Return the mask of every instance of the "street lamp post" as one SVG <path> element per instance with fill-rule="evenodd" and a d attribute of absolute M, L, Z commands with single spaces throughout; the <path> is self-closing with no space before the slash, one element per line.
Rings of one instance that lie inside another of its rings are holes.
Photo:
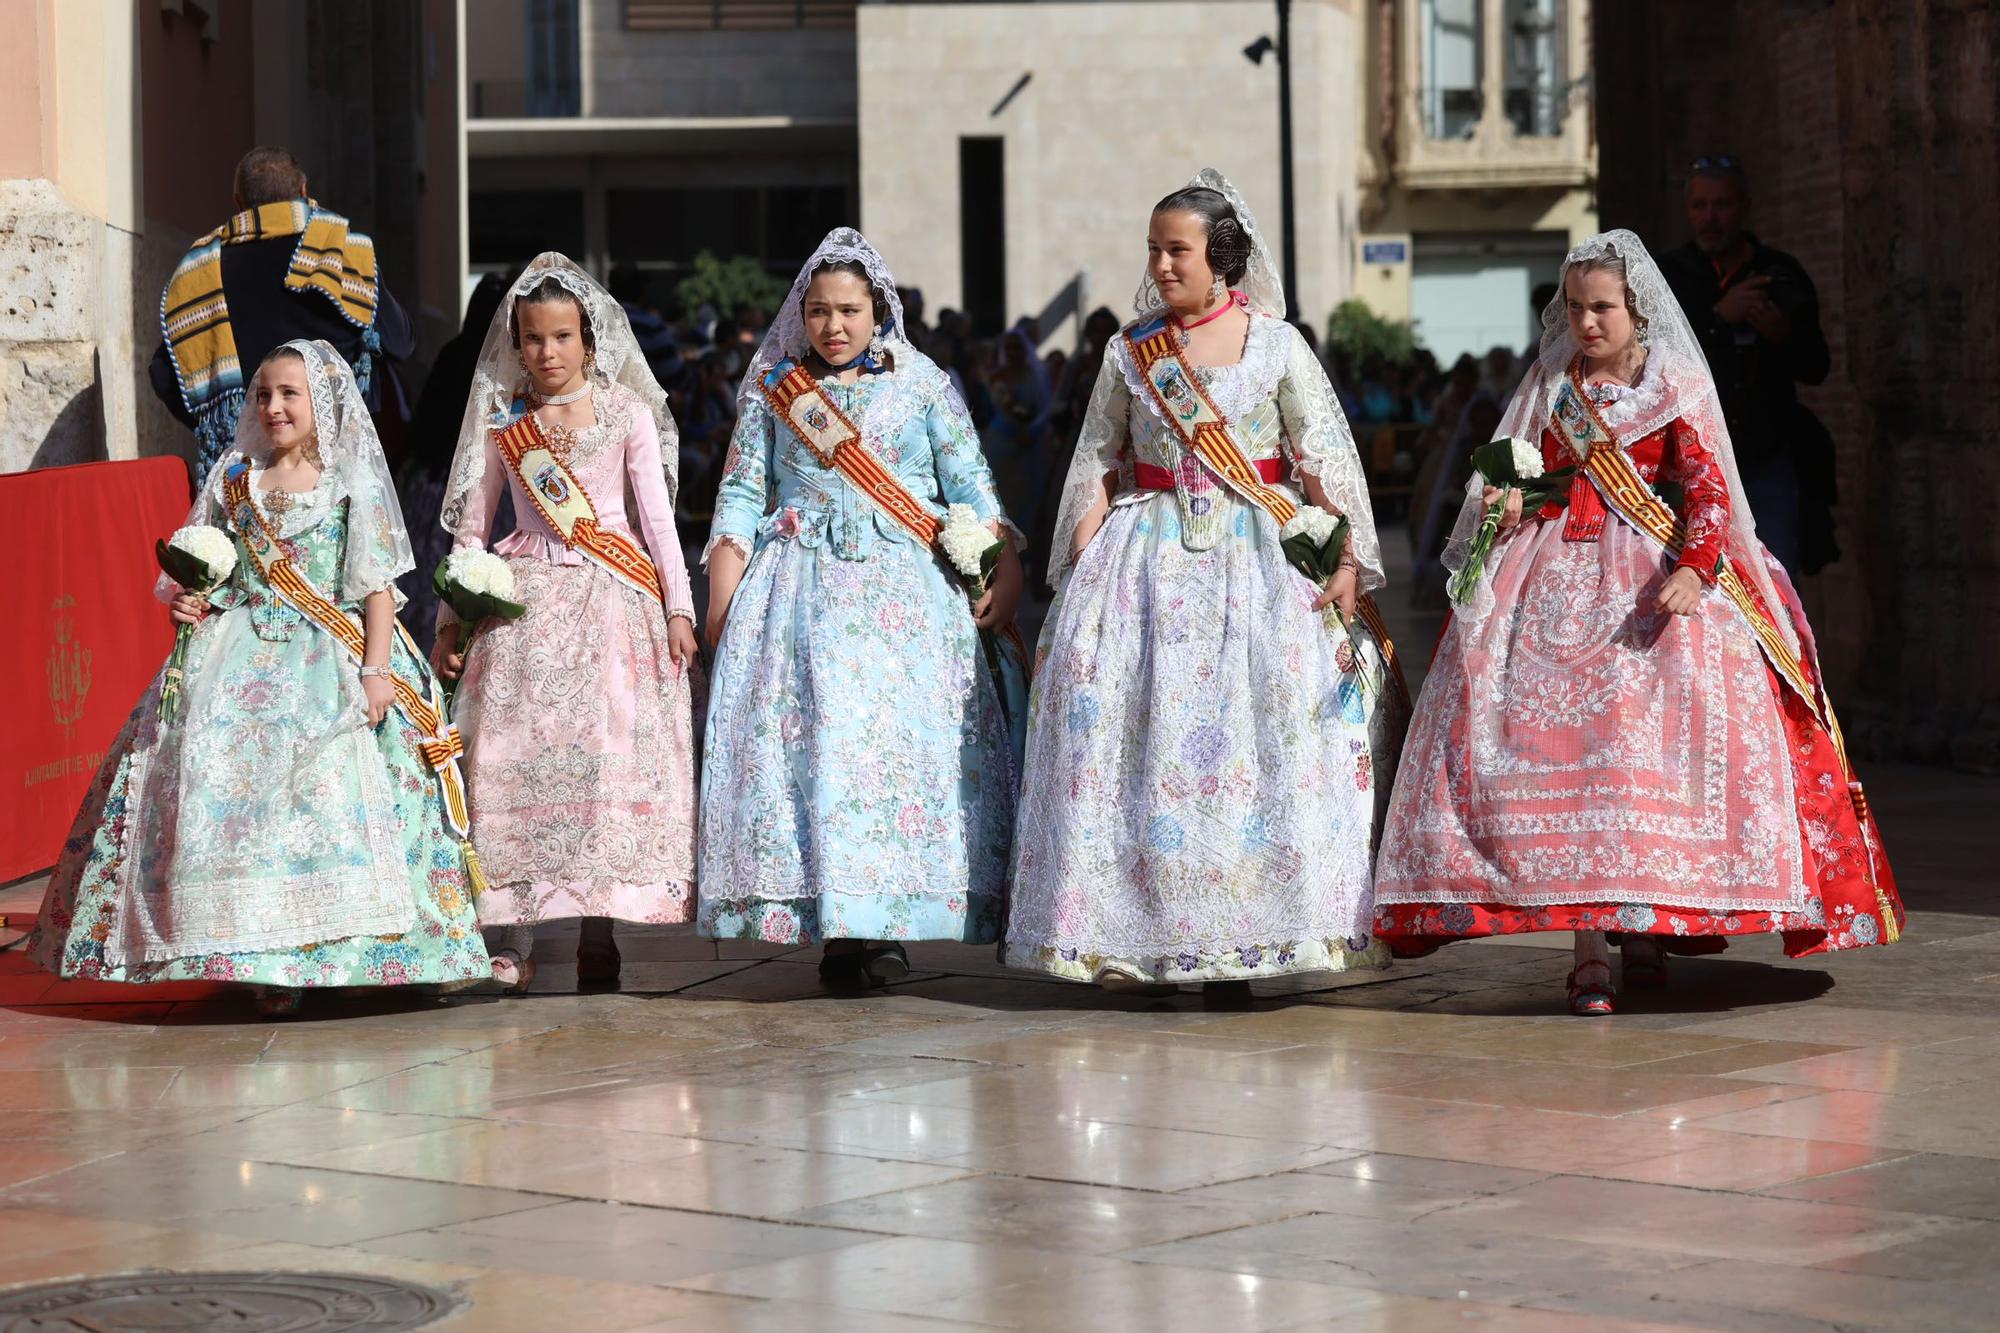
<path fill-rule="evenodd" d="M 1282 250 L 1282 275 L 1287 306 L 1286 319 L 1295 319 L 1297 315 L 1297 292 L 1292 111 L 1290 53 L 1290 24 L 1291 0 L 1276 0 L 1277 20 L 1277 38 L 1275 44 L 1269 36 L 1262 36 L 1244 48 L 1244 54 L 1252 63 L 1261 66 L 1264 55 L 1275 52 L 1279 86 L 1279 100 Z"/>

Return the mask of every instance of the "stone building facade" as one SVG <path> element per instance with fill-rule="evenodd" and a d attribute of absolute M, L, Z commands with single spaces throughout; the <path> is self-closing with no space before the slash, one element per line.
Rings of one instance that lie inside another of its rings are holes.
<path fill-rule="evenodd" d="M 1993 243 L 2000 212 L 2000 17 L 1982 0 L 1723 0 L 1697 6 L 1666 0 L 1600 5 L 1595 26 L 1603 224 L 1630 226 L 1663 247 L 1685 239 L 1681 200 L 1688 166 L 1697 155 L 1729 151 L 1744 160 L 1752 195 L 1751 225 L 1765 241 L 1800 257 L 1817 285 L 1834 366 L 1826 384 L 1801 395 L 1834 433 L 1838 454 L 1840 559 L 1805 588 L 1849 737 L 1859 751 L 2000 771 L 2000 525 L 1991 512 L 2000 487 L 2000 254 Z"/>

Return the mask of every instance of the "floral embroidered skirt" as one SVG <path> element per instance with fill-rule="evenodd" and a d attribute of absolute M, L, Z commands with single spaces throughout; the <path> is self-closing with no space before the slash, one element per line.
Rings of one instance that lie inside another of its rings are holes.
<path fill-rule="evenodd" d="M 391 985 L 481 979 L 489 975 L 457 839 L 445 822 L 437 779 L 417 750 L 418 735 L 399 711 L 371 729 L 352 661 L 332 638 L 267 599 L 219 611 L 198 626 L 190 647 L 182 712 L 170 725 L 158 721 L 158 676 L 120 733 L 83 802 L 48 889 L 29 951 L 46 967 L 65 976 L 134 983 L 209 980 L 310 987 Z M 391 664 L 408 679 L 427 681 L 429 668 L 396 641 Z"/>
<path fill-rule="evenodd" d="M 780 534 L 764 539 L 734 596 L 716 661 L 702 780 L 699 930 L 709 937 L 804 943 L 837 938 L 994 942 L 1005 898 L 1018 764 L 1005 711 L 961 590 L 949 583 L 932 555 L 910 543 L 879 538 L 860 559 L 844 559 L 828 546 Z"/>
<path fill-rule="evenodd" d="M 1376 756 L 1369 720 L 1386 693 L 1379 649 L 1370 639 L 1355 641 L 1311 608 L 1316 590 L 1287 563 L 1269 523 L 1232 498 L 1236 521 L 1210 551 L 1187 550 L 1173 494 L 1115 507 L 1069 577 L 1045 624 L 1033 701 L 1005 958 L 1008 964 L 1087 982 L 1109 973 L 1174 983 L 1387 965 L 1388 950 L 1372 938 L 1371 855 Z"/>
<path fill-rule="evenodd" d="M 1720 950 L 1731 935 L 1778 934 L 1791 956 L 1890 942 L 1899 932 L 1903 913 L 1873 819 L 1849 789 L 1833 739 L 1767 663 L 1744 616 L 1718 592 L 1709 591 L 1693 618 L 1660 614 L 1652 601 L 1669 568 L 1658 548 L 1614 520 L 1596 542 L 1566 542 L 1560 522 L 1534 523 L 1504 543 L 1490 570 L 1492 606 L 1449 623 L 1428 677 L 1392 798 L 1377 874 L 1377 931 L 1400 954 L 1422 954 L 1456 938 L 1535 931 L 1593 930 L 1650 934 L 1680 953 Z"/>
<path fill-rule="evenodd" d="M 530 554 L 507 557 L 525 613 L 515 621 L 487 623 L 476 635 L 454 710 L 467 744 L 465 763 L 473 833 L 490 885 L 477 906 L 484 927 L 593 916 L 645 923 L 677 923 L 691 919 L 693 904 L 695 790 L 691 668 L 674 664 L 662 605 L 593 564 L 560 565 Z"/>

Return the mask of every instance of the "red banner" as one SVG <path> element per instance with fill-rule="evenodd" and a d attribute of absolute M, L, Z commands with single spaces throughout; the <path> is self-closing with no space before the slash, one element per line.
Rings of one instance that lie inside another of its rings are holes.
<path fill-rule="evenodd" d="M 158 571 L 153 544 L 183 523 L 190 507 L 186 466 L 176 457 L 42 469 L 0 476 L 0 592 L 6 603 L 6 650 L 0 658 L 0 841 L 0 884 L 52 866 L 99 763 L 171 648 L 172 626 L 152 592 Z"/>

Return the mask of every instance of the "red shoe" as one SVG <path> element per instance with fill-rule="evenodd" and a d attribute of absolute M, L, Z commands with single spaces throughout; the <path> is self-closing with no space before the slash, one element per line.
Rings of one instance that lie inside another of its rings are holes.
<path fill-rule="evenodd" d="M 1608 963 L 1594 960 L 1581 965 L 1569 973 L 1566 981 L 1568 1006 L 1571 1013 L 1578 1016 L 1609 1016 L 1615 1012 L 1615 992 L 1611 983 L 1611 971 Z M 1583 981 L 1579 978 L 1592 969 L 1601 969 L 1602 981 Z"/>

